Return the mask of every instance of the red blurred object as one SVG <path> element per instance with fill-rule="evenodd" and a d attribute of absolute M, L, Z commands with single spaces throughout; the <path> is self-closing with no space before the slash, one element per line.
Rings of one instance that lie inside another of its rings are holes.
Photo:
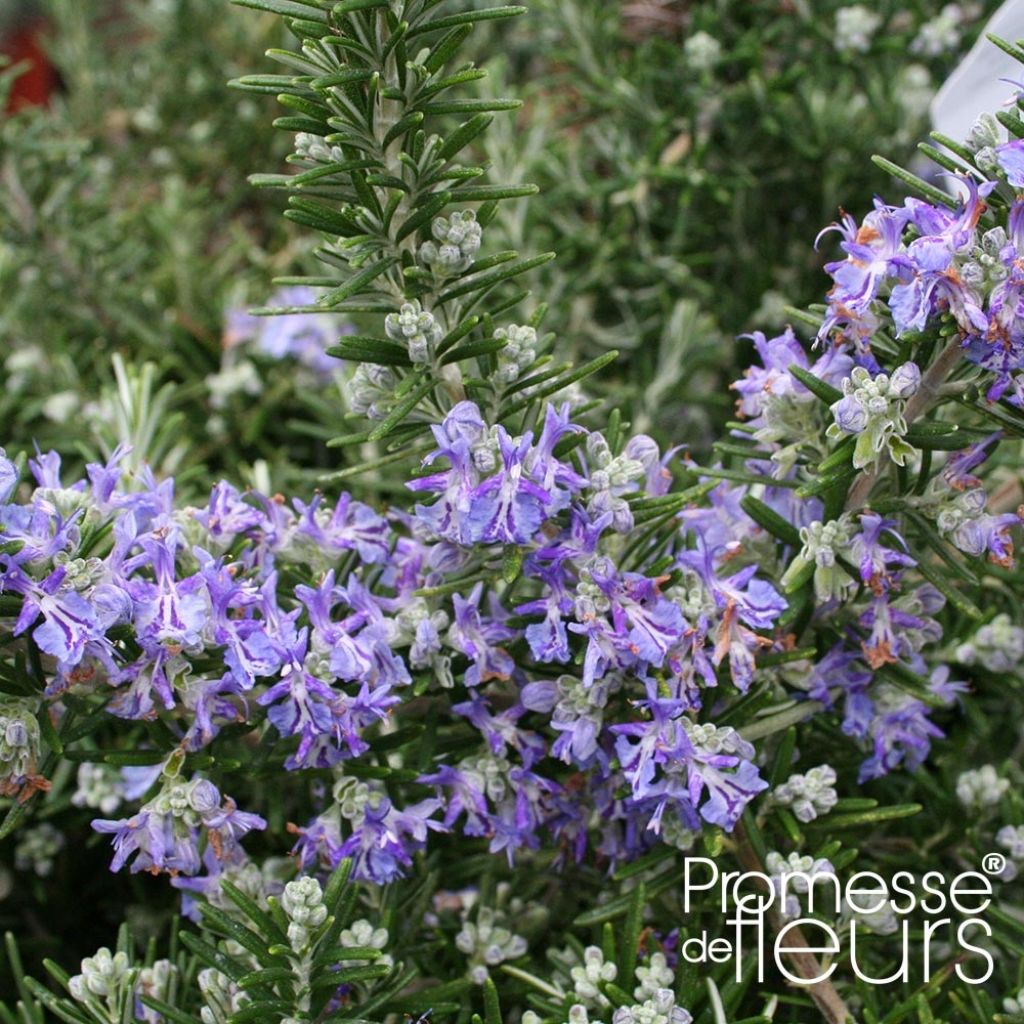
<path fill-rule="evenodd" d="M 38 18 L 13 26 L 0 40 L 0 51 L 15 64 L 26 62 L 29 66 L 15 81 L 7 106 L 8 113 L 27 106 L 47 106 L 58 85 L 58 75 L 45 53 L 41 41 L 47 27 L 45 20 Z"/>

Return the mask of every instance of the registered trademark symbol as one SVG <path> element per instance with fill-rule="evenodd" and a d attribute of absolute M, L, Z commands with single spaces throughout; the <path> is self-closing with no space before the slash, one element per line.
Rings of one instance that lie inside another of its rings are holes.
<path fill-rule="evenodd" d="M 1001 875 L 1006 866 L 1006 857 L 1002 854 L 997 852 L 993 852 L 985 855 L 982 862 L 983 869 L 987 874 L 994 875 Z"/>

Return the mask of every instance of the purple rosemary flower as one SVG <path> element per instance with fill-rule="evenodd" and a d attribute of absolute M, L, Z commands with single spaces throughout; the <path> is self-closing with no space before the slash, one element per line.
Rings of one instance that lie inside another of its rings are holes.
<path fill-rule="evenodd" d="M 336 318 L 314 310 L 269 316 L 252 316 L 243 309 L 228 311 L 225 332 L 225 345 L 229 346 L 252 340 L 262 352 L 274 359 L 293 358 L 318 374 L 328 375 L 338 370 L 341 364 L 326 354 L 326 349 L 337 342 L 340 336 L 353 333 L 355 328 L 350 325 L 339 326 Z M 283 308 L 316 306 L 319 297 L 313 289 L 302 286 L 285 287 L 273 294 L 268 301 L 268 305 Z"/>
<path fill-rule="evenodd" d="M 884 282 L 901 275 L 905 261 L 902 238 L 909 214 L 908 210 L 887 206 L 876 197 L 873 209 L 859 226 L 851 216 L 844 214 L 842 221 L 826 228 L 820 233 L 816 242 L 826 233 L 836 230 L 842 237 L 841 247 L 847 254 L 847 259 L 826 264 L 825 271 L 831 275 L 835 283 L 829 294 L 829 312 L 818 334 L 819 341 L 825 341 L 837 327 L 845 337 L 861 346 L 875 332 L 877 321 L 870 309 Z"/>
<path fill-rule="evenodd" d="M 95 819 L 91 825 L 97 832 L 113 835 L 114 855 L 110 870 L 117 871 L 130 861 L 132 873 L 141 872 L 193 875 L 198 873 L 202 865 L 199 849 L 200 835 L 204 835 L 217 860 L 227 862 L 236 856 L 239 842 L 248 832 L 265 828 L 267 823 L 257 815 L 240 811 L 230 798 L 222 798 L 218 789 L 206 779 L 196 779 L 188 783 L 168 779 L 159 793 L 129 819 L 115 820 Z"/>
<path fill-rule="evenodd" d="M 17 486 L 19 475 L 14 463 L 7 458 L 4 451 L 0 448 L 0 503 L 6 503 L 12 496 Z"/>
<path fill-rule="evenodd" d="M 996 431 L 961 451 L 951 454 L 943 470 L 943 479 L 952 488 L 959 491 L 971 490 L 981 486 L 981 480 L 971 473 L 991 454 L 995 444 L 1002 436 L 1002 431 Z"/>
<path fill-rule="evenodd" d="M 892 587 L 899 570 L 915 566 L 917 561 L 908 554 L 906 542 L 893 528 L 897 525 L 895 521 L 886 519 L 875 513 L 868 512 L 861 515 L 861 530 L 851 538 L 851 558 L 859 568 L 861 580 L 877 594 L 888 592 Z M 899 547 L 887 547 L 882 536 L 886 535 Z"/>
<path fill-rule="evenodd" d="M 469 510 L 464 522 L 463 537 L 473 543 L 527 544 L 535 536 L 553 503 L 552 495 L 532 480 L 525 462 L 531 448 L 533 436 L 529 433 L 514 441 L 500 425 L 496 430 L 500 467 L 497 473 L 489 476 L 471 492 Z M 538 466 L 542 473 L 548 468 L 542 464 Z"/>
<path fill-rule="evenodd" d="M 1024 139 L 1014 139 L 995 147 L 995 153 L 998 164 L 1006 176 L 1008 183 L 1015 188 L 1024 188 Z"/>
<path fill-rule="evenodd" d="M 515 667 L 513 659 L 500 644 L 515 637 L 516 632 L 503 624 L 504 615 L 494 595 L 490 595 L 490 614 L 481 611 L 480 605 L 483 597 L 483 583 L 477 583 L 467 597 L 453 595 L 454 620 L 449 635 L 448 644 L 468 657 L 471 663 L 464 676 L 465 686 L 472 688 L 493 679 L 504 680 L 509 679 Z"/>
<path fill-rule="evenodd" d="M 331 806 L 304 828 L 291 827 L 298 837 L 294 851 L 303 870 L 312 870 L 321 866 L 331 869 L 346 857 L 353 860 L 352 877 L 382 885 L 401 877 L 412 864 L 414 854 L 424 847 L 429 831 L 442 831 L 445 827 L 433 818 L 442 805 L 439 800 L 428 798 L 401 810 L 397 809 L 378 783 L 368 783 L 341 776 L 333 785 Z"/>
<path fill-rule="evenodd" d="M 332 511 L 321 507 L 322 497 L 318 495 L 307 505 L 296 498 L 294 505 L 300 516 L 297 532 L 299 536 L 312 542 L 320 557 L 334 558 L 343 551 L 354 550 L 363 562 L 373 564 L 385 561 L 390 553 L 391 532 L 386 520 L 364 504 L 353 500 L 349 494 L 342 494 Z"/>
<path fill-rule="evenodd" d="M 700 818 L 731 831 L 749 801 L 768 786 L 752 762 L 754 748 L 730 728 L 717 729 L 714 725 L 697 725 L 681 714 L 678 702 L 654 701 L 645 702 L 652 716 L 650 721 L 616 725 L 610 730 L 616 735 L 616 752 L 636 800 L 651 799 L 657 801 L 648 827 L 657 834 L 666 810 L 672 807 L 691 828 L 697 828 Z"/>

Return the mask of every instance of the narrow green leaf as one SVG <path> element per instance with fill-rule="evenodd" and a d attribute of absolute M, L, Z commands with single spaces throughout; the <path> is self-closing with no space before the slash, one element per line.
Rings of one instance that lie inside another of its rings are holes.
<path fill-rule="evenodd" d="M 491 271 L 480 274 L 475 274 L 461 280 L 459 284 L 441 293 L 438 300 L 442 303 L 461 296 L 485 289 L 522 274 L 547 263 L 554 259 L 556 254 L 549 252 L 501 266 Z"/>
<path fill-rule="evenodd" d="M 282 1015 L 289 1015 L 294 1009 L 294 1002 L 277 999 L 255 1001 L 232 1013 L 230 1018 L 231 1024 L 263 1024 L 268 1021 L 280 1019 Z"/>
<path fill-rule="evenodd" d="M 780 665 L 805 660 L 813 660 L 816 656 L 818 650 L 814 647 L 803 647 L 786 650 L 771 652 L 757 656 L 757 665 L 764 666 Z"/>
<path fill-rule="evenodd" d="M 457 99 L 427 103 L 422 109 L 425 115 L 432 116 L 447 114 L 465 114 L 479 112 L 498 112 L 518 109 L 523 105 L 523 101 L 514 99 L 496 99 Z"/>
<path fill-rule="evenodd" d="M 206 966 L 214 968 L 224 974 L 237 983 L 245 974 L 249 973 L 247 969 L 209 943 L 190 932 L 184 931 L 179 933 L 180 942 Z"/>
<path fill-rule="evenodd" d="M 797 322 L 802 323 L 811 328 L 817 333 L 821 328 L 823 321 L 823 317 L 805 309 L 801 309 L 791 306 L 784 306 L 784 312 L 787 317 Z"/>
<path fill-rule="evenodd" d="M 813 374 L 796 364 L 789 364 L 788 371 L 796 378 L 813 394 L 826 404 L 832 405 L 843 397 L 842 392 L 826 382 L 821 380 Z"/>
<path fill-rule="evenodd" d="M 281 105 L 297 111 L 301 114 L 314 120 L 326 123 L 331 113 L 328 107 L 316 99 L 312 99 L 299 94 L 285 92 L 277 94 L 277 100 Z"/>
<path fill-rule="evenodd" d="M 289 187 L 292 180 L 292 176 L 279 174 L 252 174 L 247 177 L 247 182 L 255 188 L 269 188 L 284 189 Z"/>
<path fill-rule="evenodd" d="M 27 1004 L 31 1002 L 31 994 L 25 984 L 27 977 L 23 964 L 17 940 L 12 932 L 8 931 L 4 933 L 4 946 L 7 956 L 7 965 L 16 990 L 20 999 Z"/>
<path fill-rule="evenodd" d="M 513 17 L 526 13 L 527 8 L 522 6 L 503 6 L 469 11 L 432 20 L 427 20 L 424 24 L 409 32 L 410 37 L 466 24 L 471 24 L 486 20 L 492 20 Z"/>
<path fill-rule="evenodd" d="M 206 903 L 201 910 L 203 922 L 219 931 L 246 949 L 265 967 L 276 966 L 275 959 L 269 955 L 267 941 L 256 932 L 236 921 L 219 908 Z"/>
<path fill-rule="evenodd" d="M 931 161 L 944 169 L 956 174 L 967 174 L 970 170 L 957 160 L 936 147 L 928 143 L 918 143 L 918 149 Z"/>
<path fill-rule="evenodd" d="M 475 357 L 499 352 L 507 346 L 507 339 L 492 338 L 467 343 L 451 350 L 440 359 L 440 364 L 444 365 Z"/>
<path fill-rule="evenodd" d="M 64 745 L 55 728 L 50 718 L 49 709 L 49 705 L 44 705 L 41 710 L 38 718 L 41 734 L 47 745 L 54 754 L 60 756 L 64 754 Z"/>
<path fill-rule="evenodd" d="M 631 996 L 622 988 L 614 982 L 606 982 L 598 984 L 603 995 L 611 1002 L 612 1006 L 616 1008 L 630 1006 L 635 1002 Z"/>
<path fill-rule="evenodd" d="M 300 88 L 299 80 L 291 76 L 281 75 L 248 75 L 227 81 L 228 87 L 243 91 L 276 95 L 287 89 Z"/>
<path fill-rule="evenodd" d="M 535 402 L 540 401 L 598 372 L 614 362 L 618 358 L 619 354 L 617 350 L 612 350 L 556 378 L 524 399 L 520 400 L 505 411 L 504 416 L 510 416 L 526 408 Z"/>
<path fill-rule="evenodd" d="M 771 784 L 773 789 L 785 782 L 793 771 L 793 759 L 796 748 L 797 732 L 795 726 L 790 726 L 784 733 L 780 741 L 776 753 L 771 775 Z"/>
<path fill-rule="evenodd" d="M 1017 45 L 993 34 L 986 33 L 986 37 L 989 41 L 1019 62 L 1024 64 L 1024 49 Z"/>
<path fill-rule="evenodd" d="M 387 436 L 417 407 L 420 402 L 434 387 L 434 380 L 428 377 L 393 408 L 392 413 L 370 432 L 369 438 L 370 442 L 379 440 Z"/>
<path fill-rule="evenodd" d="M 294 982 L 294 975 L 290 967 L 272 967 L 253 971 L 243 976 L 238 983 L 239 987 L 245 989 L 256 987 L 270 986 L 281 983 L 290 984 Z"/>
<path fill-rule="evenodd" d="M 782 542 L 794 547 L 801 547 L 802 543 L 800 539 L 799 532 L 795 526 L 757 498 L 748 495 L 741 500 L 741 507 L 756 523 Z"/>
<path fill-rule="evenodd" d="M 407 352 L 402 346 L 394 342 L 377 339 L 371 343 L 358 343 L 348 340 L 326 349 L 327 354 L 342 359 L 358 362 L 366 362 L 379 365 L 400 366 L 411 366 L 412 364 Z"/>
<path fill-rule="evenodd" d="M 843 797 L 839 799 L 834 808 L 835 813 L 842 813 L 867 810 L 873 809 L 878 806 L 878 801 L 872 798 Z"/>
<path fill-rule="evenodd" d="M 279 942 L 287 942 L 287 936 L 277 925 L 269 914 L 261 908 L 257 903 L 231 882 L 225 879 L 221 884 L 221 888 L 225 895 L 248 917 L 252 924 L 262 930 L 263 936 L 270 941 Z"/>
<path fill-rule="evenodd" d="M 494 571 L 485 569 L 446 583 L 420 588 L 413 592 L 414 597 L 430 597 L 443 596 L 454 593 L 466 592 L 479 582 L 489 582 L 494 580 L 496 575 Z"/>
<path fill-rule="evenodd" d="M 798 487 L 796 493 L 798 497 L 803 498 L 816 497 L 834 488 L 849 484 L 859 472 L 851 465 L 835 473 L 822 476 L 817 479 Z"/>
<path fill-rule="evenodd" d="M 335 306 L 350 297 L 364 290 L 366 286 L 387 271 L 398 262 L 396 257 L 390 256 L 384 258 L 354 274 L 352 278 L 343 285 L 318 299 L 321 306 Z"/>
<path fill-rule="evenodd" d="M 485 114 L 478 114 L 465 122 L 449 135 L 438 151 L 438 157 L 442 160 L 447 162 L 471 142 L 489 126 L 493 119 Z"/>
<path fill-rule="evenodd" d="M 1001 125 L 1006 128 L 1009 133 L 1016 138 L 1024 137 L 1024 123 L 1017 114 L 1004 111 L 998 111 L 995 116 Z"/>
<path fill-rule="evenodd" d="M 856 436 L 850 436 L 843 439 L 835 449 L 818 464 L 817 469 L 818 473 L 829 475 L 838 469 L 850 463 L 856 446 Z"/>
<path fill-rule="evenodd" d="M 649 506 L 633 509 L 634 526 L 641 526 L 666 517 L 670 520 L 691 503 L 692 499 L 684 494 L 680 493 L 666 496 L 669 500 L 659 506 Z"/>
<path fill-rule="evenodd" d="M 620 940 L 617 959 L 618 977 L 624 979 L 633 979 L 639 952 L 639 939 L 643 926 L 643 916 L 646 903 L 646 888 L 644 882 L 640 880 L 633 891 L 629 911 L 620 934 Z"/>
<path fill-rule="evenodd" d="M 934 131 L 930 133 L 930 138 L 934 141 L 952 152 L 970 166 L 974 164 L 974 155 L 966 146 L 950 137 L 939 132 Z"/>
<path fill-rule="evenodd" d="M 331 29 L 325 24 L 315 21 L 295 18 L 289 21 L 288 26 L 292 33 L 301 39 L 317 41 L 331 34 Z"/>
<path fill-rule="evenodd" d="M 386 977 L 392 971 L 392 967 L 386 964 L 369 964 L 364 966 L 346 967 L 329 975 L 320 981 L 315 983 L 314 987 L 322 987 L 327 986 L 333 988 L 342 983 L 349 984 Z"/>
<path fill-rule="evenodd" d="M 885 679 L 927 705 L 934 708 L 942 708 L 946 706 L 946 701 L 942 696 L 934 692 L 928 679 L 914 672 L 901 662 L 884 663 L 878 670 L 878 675 Z"/>
<path fill-rule="evenodd" d="M 916 567 L 918 572 L 940 592 L 946 598 L 947 602 L 959 612 L 969 618 L 979 621 L 984 618 L 983 612 L 972 602 L 952 586 L 943 574 L 936 571 L 923 560 L 919 560 Z"/>
<path fill-rule="evenodd" d="M 373 73 L 371 69 L 353 68 L 348 68 L 311 79 L 310 85 L 317 90 L 326 90 L 332 88 L 366 81 L 372 77 Z"/>
<path fill-rule="evenodd" d="M 342 0 L 333 7 L 332 12 L 336 17 L 344 16 L 355 12 L 388 6 L 390 0 Z"/>
<path fill-rule="evenodd" d="M 914 424 L 907 431 L 903 439 L 916 448 L 924 450 L 934 450 L 955 451 L 964 447 L 965 441 L 957 432 L 958 428 L 952 424 Z M 934 426 L 949 428 L 945 430 L 929 429 Z"/>
<path fill-rule="evenodd" d="M 321 8 L 317 0 L 230 0 L 236 5 L 277 14 L 282 16 L 299 18 L 305 20 L 315 20 L 327 23 L 328 17 L 327 12 Z"/>
<path fill-rule="evenodd" d="M 484 1015 L 484 1024 L 502 1024 L 502 1016 L 497 989 L 492 979 L 487 977 L 483 987 Z"/>
<path fill-rule="evenodd" d="M 306 133 L 324 137 L 330 132 L 330 126 L 316 119 L 303 116 L 282 116 L 272 122 L 273 127 L 292 133 Z"/>
<path fill-rule="evenodd" d="M 39 1001 L 52 1013 L 68 1024 L 93 1024 L 92 1018 L 79 1011 L 77 1007 L 69 1006 L 37 981 L 30 977 L 25 979 L 25 984 L 31 993 L 31 997 Z M 25 1001 L 30 1004 L 30 1000 Z"/>
<path fill-rule="evenodd" d="M 455 55 L 472 31 L 472 24 L 462 24 L 452 29 L 441 39 L 429 54 L 425 66 L 429 72 L 436 73 Z"/>
<path fill-rule="evenodd" d="M 420 125 L 426 116 L 424 112 L 414 110 L 403 116 L 385 135 L 381 142 L 381 148 L 386 149 L 394 141 Z"/>
<path fill-rule="evenodd" d="M 452 195 L 451 191 L 446 190 L 433 195 L 401 224 L 395 234 L 395 240 L 400 241 L 420 228 L 430 223 L 451 200 Z"/>
<path fill-rule="evenodd" d="M 437 343 L 436 352 L 438 356 L 442 355 L 473 331 L 481 323 L 481 317 L 476 314 L 463 320 L 453 328 Z"/>
<path fill-rule="evenodd" d="M 511 584 L 520 576 L 522 565 L 522 550 L 514 545 L 506 546 L 502 562 L 501 576 L 506 584 Z"/>
<path fill-rule="evenodd" d="M 353 220 L 344 213 L 315 200 L 292 195 L 289 200 L 289 208 L 284 212 L 285 217 L 330 235 L 346 236 L 360 229 Z"/>
<path fill-rule="evenodd" d="M 461 187 L 454 190 L 454 194 L 457 199 L 463 201 L 490 201 L 531 196 L 539 193 L 539 187 L 534 184 L 526 184 L 522 185 L 485 185 Z"/>
<path fill-rule="evenodd" d="M 870 810 L 840 815 L 833 814 L 812 824 L 826 826 L 830 829 L 838 829 L 859 827 L 865 825 L 877 824 L 913 816 L 919 813 L 924 808 L 919 804 L 907 803 L 909 804 L 897 804 Z"/>
<path fill-rule="evenodd" d="M 956 208 L 957 202 L 946 193 L 882 156 L 876 155 L 871 158 L 877 167 L 885 171 L 931 201 L 952 209 Z"/>
<path fill-rule="evenodd" d="M 616 881 L 624 881 L 637 875 L 643 874 L 661 862 L 675 856 L 676 851 L 670 846 L 664 844 L 656 847 L 655 849 L 618 869 L 613 876 Z"/>

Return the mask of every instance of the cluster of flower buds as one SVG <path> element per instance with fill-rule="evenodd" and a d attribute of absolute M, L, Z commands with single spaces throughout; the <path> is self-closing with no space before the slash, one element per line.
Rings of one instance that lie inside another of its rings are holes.
<path fill-rule="evenodd" d="M 970 639 L 956 647 L 955 658 L 959 663 L 969 666 L 977 664 L 994 673 L 1006 673 L 1015 671 L 1024 659 L 1024 628 L 1014 624 L 1007 613 L 1000 613 L 989 622 L 979 628 Z"/>
<path fill-rule="evenodd" d="M 348 381 L 346 388 L 350 407 L 353 412 L 375 422 L 385 419 L 393 407 L 398 379 L 390 367 L 369 363 L 360 363 Z"/>
<path fill-rule="evenodd" d="M 346 159 L 344 150 L 341 146 L 328 144 L 319 136 L 305 132 L 300 132 L 295 135 L 294 144 L 296 154 L 301 158 L 316 164 L 342 163 Z"/>
<path fill-rule="evenodd" d="M 581 963 L 571 967 L 570 974 L 575 998 L 588 1006 L 607 1005 L 607 1001 L 601 992 L 599 987 L 602 982 L 614 981 L 617 977 L 617 968 L 614 962 L 606 961 L 602 950 L 595 946 L 585 948 Z"/>
<path fill-rule="evenodd" d="M 874 465 L 884 453 L 896 464 L 902 466 L 912 450 L 903 438 L 908 428 L 903 413 L 906 399 L 916 392 L 920 383 L 920 371 L 916 364 L 908 362 L 898 367 L 890 377 L 884 373 L 873 375 L 866 367 L 858 366 L 842 382 L 843 397 L 831 406 L 834 422 L 827 432 L 829 437 L 856 436 L 853 458 L 853 466 L 859 469 Z"/>
<path fill-rule="evenodd" d="M 536 329 L 528 325 L 513 325 L 497 328 L 494 332 L 495 338 L 505 341 L 505 345 L 498 355 L 498 366 L 494 375 L 495 381 L 500 384 L 510 384 L 519 378 L 536 360 L 538 339 Z"/>
<path fill-rule="evenodd" d="M 980 768 L 962 772 L 957 778 L 955 788 L 958 799 L 965 807 L 977 810 L 992 807 L 999 803 L 1010 787 L 1010 781 L 1000 776 L 994 765 L 986 764 Z"/>
<path fill-rule="evenodd" d="M 477 907 L 475 920 L 465 919 L 455 939 L 456 948 L 468 958 L 468 968 L 469 976 L 475 984 L 482 985 L 489 977 L 489 969 L 522 956 L 527 952 L 527 941 L 521 936 L 516 934 L 502 923 L 498 912 L 488 907 Z"/>
<path fill-rule="evenodd" d="M 327 918 L 328 910 L 323 901 L 323 893 L 319 882 L 310 875 L 289 882 L 285 887 L 279 904 L 288 919 L 288 939 L 294 951 L 301 953 L 308 947 L 312 933 L 322 925 Z"/>
<path fill-rule="evenodd" d="M 461 274 L 471 267 L 482 243 L 482 228 L 476 220 L 475 210 L 454 211 L 449 217 L 438 217 L 433 220 L 431 228 L 433 239 L 422 243 L 419 252 L 420 260 L 438 273 L 447 276 Z"/>
<path fill-rule="evenodd" d="M 37 718 L 37 705 L 29 699 L 5 698 L 0 701 L 0 793 L 5 795 L 18 792 L 33 776 L 36 770 L 40 746 L 40 730 Z"/>
<path fill-rule="evenodd" d="M 407 347 L 410 359 L 415 363 L 426 363 L 432 358 L 434 347 L 444 334 L 441 327 L 431 312 L 422 309 L 418 301 L 414 300 L 402 304 L 398 312 L 389 314 L 385 318 L 385 331 L 389 338 L 403 344 Z"/>
<path fill-rule="evenodd" d="M 115 1020 L 130 1019 L 126 1016 L 134 1007 L 134 989 L 138 971 L 132 968 L 128 955 L 122 950 L 112 954 L 108 948 L 103 947 L 92 956 L 82 960 L 79 973 L 68 980 L 68 988 L 74 1000 L 100 1012 L 100 1020 Z"/>
<path fill-rule="evenodd" d="M 837 804 L 838 797 L 835 787 L 837 776 L 835 770 L 830 765 L 821 765 L 811 769 L 805 773 L 792 775 L 783 783 L 775 788 L 772 793 L 772 802 L 778 805 L 791 808 L 798 821 L 808 823 L 829 812 Z"/>

